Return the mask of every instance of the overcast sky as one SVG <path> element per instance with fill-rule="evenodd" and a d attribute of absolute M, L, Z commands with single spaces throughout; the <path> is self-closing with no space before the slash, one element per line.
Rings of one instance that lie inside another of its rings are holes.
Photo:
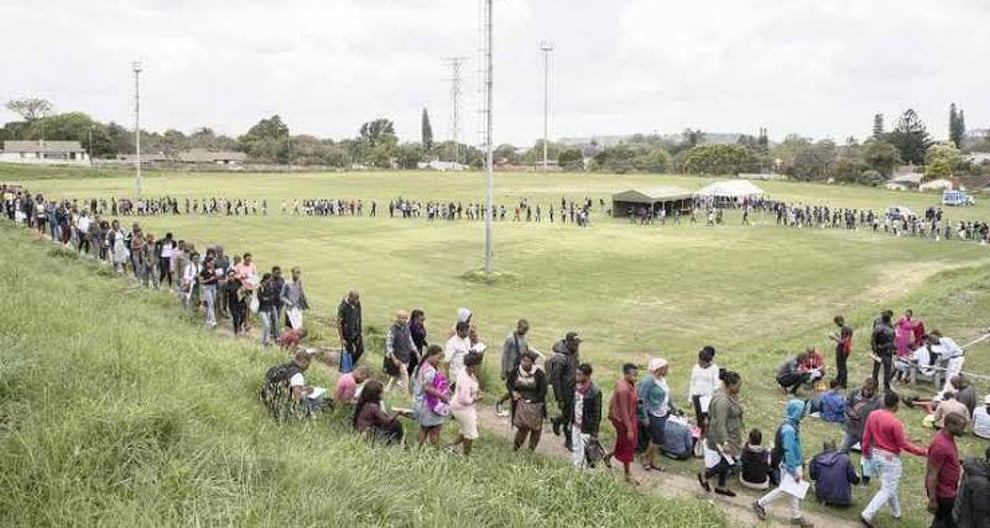
<path fill-rule="evenodd" d="M 866 136 L 875 112 L 886 113 L 889 125 L 903 109 L 914 106 L 937 138 L 946 136 L 948 105 L 955 100 L 965 109 L 969 129 L 990 127 L 990 0 L 699 0 L 679 3 L 656 0 L 495 0 L 495 142 L 528 145 L 542 135 L 542 62 L 539 41 L 553 40 L 551 137 L 653 132 L 672 133 L 689 126 L 709 131 L 753 133 L 765 125 L 775 139 L 792 132 L 814 137 Z M 142 126 L 151 129 L 209 127 L 235 136 L 261 118 L 278 112 L 295 132 L 338 138 L 354 136 L 362 121 L 380 116 L 392 117 L 402 140 L 418 140 L 420 109 L 429 108 L 437 138 L 449 136 L 449 75 L 444 58 L 465 55 L 462 140 L 477 143 L 478 0 L 144 0 L 84 2 L 76 0 L 0 0 L 0 32 L 6 44 L 0 63 L 0 100 L 36 95 L 53 101 L 58 111 L 84 110 L 98 119 L 133 122 L 131 60 L 142 59 Z"/>

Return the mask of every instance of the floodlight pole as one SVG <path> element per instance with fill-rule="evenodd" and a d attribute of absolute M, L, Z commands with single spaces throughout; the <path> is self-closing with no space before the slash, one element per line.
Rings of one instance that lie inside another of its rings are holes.
<path fill-rule="evenodd" d="M 142 191 L 142 169 L 140 131 L 140 110 L 139 87 L 139 76 L 142 71 L 142 63 L 135 60 L 132 64 L 132 69 L 134 73 L 135 91 L 135 135 L 136 157 L 135 163 L 136 169 L 136 187 L 137 197 L 140 198 Z"/>
<path fill-rule="evenodd" d="M 553 43 L 544 40 L 541 44 L 541 50 L 544 56 L 544 112 L 543 147 L 543 171 L 548 172 L 548 130 L 549 108 L 549 58 L 550 54 L 553 50 Z"/>
<path fill-rule="evenodd" d="M 486 130 L 485 134 L 486 150 L 486 206 L 485 229 L 485 257 L 484 272 L 493 273 L 493 239 L 492 224 L 494 212 L 493 207 L 493 126 L 492 122 L 493 110 L 493 63 L 492 59 L 493 51 L 493 0 L 485 0 L 486 18 L 485 52 L 486 62 L 486 105 L 485 112 Z"/>

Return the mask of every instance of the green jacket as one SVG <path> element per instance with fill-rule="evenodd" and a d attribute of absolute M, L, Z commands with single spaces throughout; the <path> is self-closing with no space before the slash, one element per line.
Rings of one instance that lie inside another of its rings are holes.
<path fill-rule="evenodd" d="M 743 421 L 743 409 L 739 401 L 726 394 L 723 389 L 719 389 L 712 398 L 709 408 L 709 424 L 706 431 L 707 437 L 707 448 L 717 450 L 717 445 L 722 444 L 727 446 L 726 452 L 733 455 L 739 455 L 742 449 Z"/>

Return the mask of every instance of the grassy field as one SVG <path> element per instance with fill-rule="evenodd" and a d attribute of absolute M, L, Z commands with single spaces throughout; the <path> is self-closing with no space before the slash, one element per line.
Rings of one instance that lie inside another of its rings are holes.
<path fill-rule="evenodd" d="M 632 525 L 645 518 L 666 519 L 680 526 L 715 526 L 725 524 L 719 511 L 697 501 L 656 501 L 637 494 L 603 473 L 576 478 L 572 470 L 542 456 L 514 455 L 505 442 L 487 438 L 471 460 L 432 451 L 371 448 L 347 431 L 348 416 L 325 416 L 311 423 L 276 426 L 253 397 L 263 372 L 282 355 L 218 336 L 178 317 L 170 295 L 141 291 L 125 280 L 112 280 L 91 262 L 62 256 L 47 243 L 33 241 L 4 222 L 0 229 L 0 275 L 4 293 L 0 298 L 0 490 L 0 525 L 5 526 L 519 526 Z M 329 381 L 325 368 L 309 372 L 310 383 L 326 385 Z"/>
<path fill-rule="evenodd" d="M 328 316 L 347 288 L 361 289 L 366 324 L 382 329 L 397 308 L 424 308 L 432 337 L 445 336 L 460 305 L 473 308 L 483 339 L 498 345 L 520 316 L 531 320 L 534 346 L 545 351 L 569 329 L 583 335 L 582 356 L 594 364 L 601 384 L 611 387 L 623 361 L 644 362 L 648 354 L 662 354 L 673 362 L 670 384 L 683 401 L 688 373 L 700 346 L 712 343 L 719 351 L 718 364 L 743 373 L 748 427 L 759 427 L 769 434 L 780 420 L 783 403 L 772 377 L 784 357 L 807 346 L 821 346 L 829 359 L 832 352 L 825 337 L 835 313 L 845 313 L 857 329 L 851 379 L 862 379 L 869 371 L 867 326 L 879 309 L 914 309 L 926 322 L 963 342 L 986 328 L 990 251 L 976 244 L 878 236 L 865 232 L 785 229 L 758 214 L 756 227 L 741 227 L 739 216 L 729 213 L 725 227 L 689 226 L 641 227 L 595 215 L 592 228 L 508 222 L 496 224 L 496 267 L 508 277 L 495 285 L 478 284 L 463 277 L 481 266 L 483 228 L 480 223 L 388 219 L 381 204 L 398 195 L 421 200 L 481 200 L 481 174 L 388 173 L 282 174 L 240 174 L 150 173 L 145 180 L 146 195 L 203 198 L 214 195 L 270 200 L 272 217 L 212 218 L 188 217 L 140 219 L 143 226 L 159 235 L 167 230 L 198 244 L 221 243 L 231 252 L 251 251 L 260 265 L 302 266 L 315 313 Z M 497 174 L 497 202 L 510 205 L 523 196 L 540 205 L 589 196 L 594 200 L 631 187 L 672 184 L 695 190 L 710 180 L 676 176 L 557 174 Z M 938 203 L 937 195 L 782 182 L 761 183 L 774 199 L 880 210 L 891 205 L 906 205 L 918 211 Z M 32 171 L 21 180 L 49 196 L 82 198 L 130 195 L 134 179 L 116 174 L 35 178 L 43 173 Z M 380 209 L 378 219 L 283 217 L 277 214 L 280 201 L 312 197 L 378 200 Z M 911 513 L 904 526 L 922 526 L 925 520 L 920 461 L 907 462 L 902 494 Z M 825 437 L 841 438 L 839 429 L 812 422 L 805 427 L 807 454 L 814 454 Z M 990 206 L 982 201 L 975 207 L 947 211 L 950 218 L 989 219 Z M 973 348 L 967 369 L 988 372 L 987 345 Z M 920 428 L 921 415 L 904 412 L 913 439 L 926 442 L 931 433 Z M 676 472 L 693 473 L 698 463 L 670 464 Z M 982 447 L 967 438 L 963 452 L 982 452 Z M 863 505 L 872 491 L 858 489 L 856 499 Z M 369 360 L 376 366 L 381 364 L 377 349 Z M 836 513 L 850 519 L 856 511 Z M 3 178 L 19 181 L 7 171 Z"/>

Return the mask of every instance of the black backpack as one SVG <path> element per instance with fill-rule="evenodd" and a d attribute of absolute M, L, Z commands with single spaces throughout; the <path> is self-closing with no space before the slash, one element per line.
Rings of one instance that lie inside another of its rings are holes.
<path fill-rule="evenodd" d="M 296 374 L 302 371 L 293 361 L 289 363 L 273 366 L 266 373 L 265 378 L 258 394 L 259 399 L 266 407 L 273 418 L 280 420 L 288 416 L 294 407 L 291 401 L 291 394 L 288 381 Z"/>

